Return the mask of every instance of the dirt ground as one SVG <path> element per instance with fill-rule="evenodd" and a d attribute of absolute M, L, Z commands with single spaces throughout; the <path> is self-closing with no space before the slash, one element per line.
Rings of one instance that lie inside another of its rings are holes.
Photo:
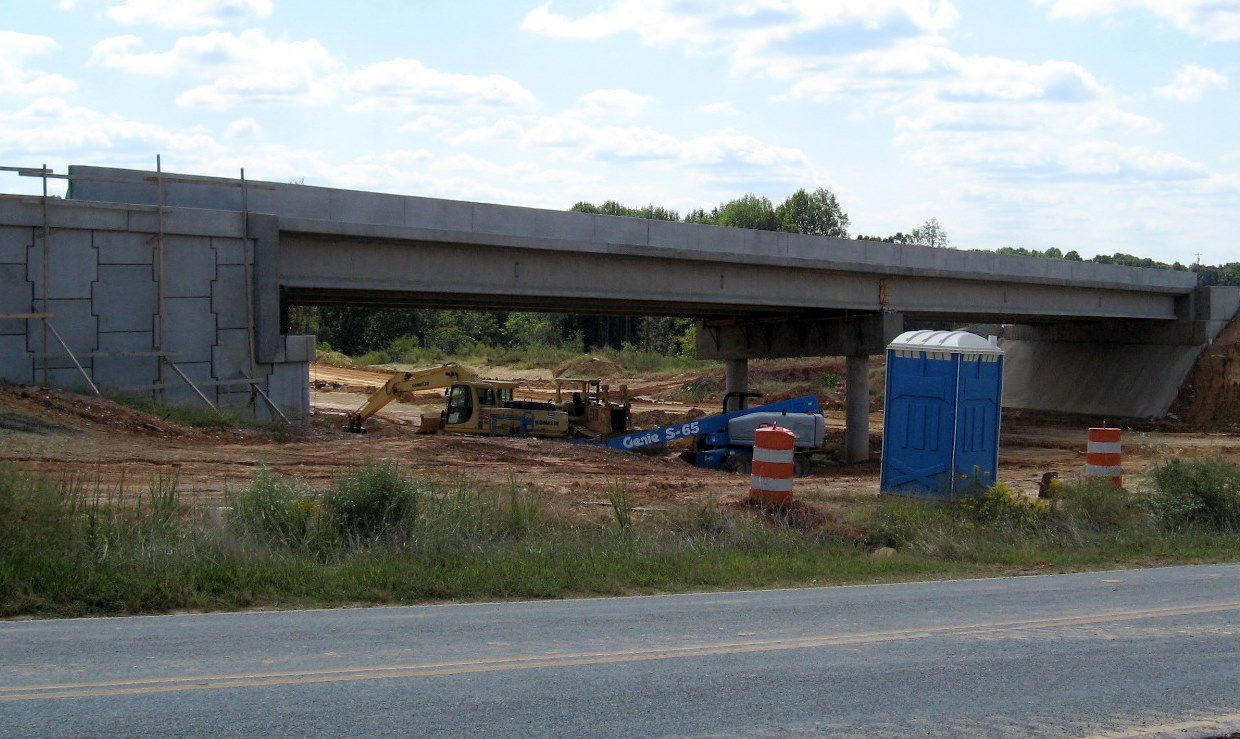
<path fill-rule="evenodd" d="M 106 494 L 137 494 L 161 478 L 173 477 L 188 500 L 219 505 L 229 492 L 244 488 L 260 466 L 297 476 L 320 488 L 359 463 L 392 458 L 415 474 L 446 482 L 464 476 L 491 486 L 514 484 L 539 490 L 549 506 L 571 516 L 604 516 L 609 494 L 623 489 L 638 506 L 655 508 L 684 503 L 733 502 L 747 495 L 749 479 L 728 473 L 697 469 L 677 459 L 674 449 L 651 455 L 552 441 L 415 433 L 422 415 L 438 415 L 443 403 L 442 391 L 431 391 L 391 404 L 368 422 L 369 434 L 343 433 L 344 412 L 357 408 L 389 375 L 384 370 L 313 365 L 311 372 L 311 425 L 276 438 L 264 431 L 194 429 L 102 400 L 36 388 L 0 386 L 0 462 L 72 478 Z M 750 379 L 768 391 L 768 399 L 818 392 L 828 419 L 828 448 L 809 477 L 796 480 L 795 496 L 806 501 L 830 501 L 878 492 L 882 413 L 872 412 L 871 462 L 853 465 L 839 464 L 843 425 L 840 398 L 812 384 L 822 374 L 842 372 L 842 359 L 755 363 Z M 1033 495 L 1044 472 L 1055 471 L 1064 479 L 1080 475 L 1084 461 L 1085 430 L 1094 420 L 1010 414 L 1003 419 L 999 479 Z M 1176 456 L 1221 455 L 1240 464 L 1240 426 L 1220 424 L 1194 428 L 1182 421 L 1129 428 L 1124 435 L 1124 466 L 1133 478 L 1159 461 Z M 614 392 L 625 383 L 632 399 L 635 426 L 650 427 L 717 411 L 717 401 L 690 403 L 668 399 L 681 389 L 721 380 L 721 369 L 714 378 L 691 374 L 609 380 Z M 549 399 L 555 390 L 549 371 L 491 371 L 493 379 L 518 379 L 523 383 L 520 399 Z M 881 384 L 881 366 L 876 366 L 876 384 Z"/>

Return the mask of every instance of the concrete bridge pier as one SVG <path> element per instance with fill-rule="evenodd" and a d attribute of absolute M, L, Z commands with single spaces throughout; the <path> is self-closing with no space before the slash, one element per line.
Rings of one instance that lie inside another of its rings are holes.
<path fill-rule="evenodd" d="M 855 463 L 869 461 L 869 400 L 870 390 L 868 360 L 868 355 L 851 355 L 846 358 L 845 420 L 844 450 L 846 463 Z"/>
<path fill-rule="evenodd" d="M 741 318 L 699 321 L 697 333 L 697 357 L 721 359 L 725 362 L 725 387 L 727 391 L 748 391 L 748 358 L 767 358 L 847 356 L 846 375 L 844 459 L 850 464 L 869 460 L 869 356 L 883 353 L 888 343 L 903 330 L 903 314 L 896 312 L 873 312 L 844 315 L 786 317 L 780 321 Z"/>
<path fill-rule="evenodd" d="M 749 388 L 748 358 L 730 358 L 725 360 L 725 394 L 735 392 L 747 392 Z M 740 401 L 734 401 L 722 410 L 726 412 L 740 409 Z"/>

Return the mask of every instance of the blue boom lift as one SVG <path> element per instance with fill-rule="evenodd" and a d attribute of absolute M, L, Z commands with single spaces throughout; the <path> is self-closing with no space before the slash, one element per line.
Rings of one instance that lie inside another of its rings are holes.
<path fill-rule="evenodd" d="M 826 426 L 815 396 L 802 397 L 761 405 L 642 431 L 629 432 L 594 442 L 616 449 L 636 451 L 684 439 L 693 439 L 693 449 L 682 454 L 682 458 L 698 467 L 748 474 L 752 464 L 754 432 L 760 424 L 775 423 L 796 433 L 794 468 L 798 477 L 809 473 L 809 455 L 821 449 Z M 730 393 L 724 400 L 725 410 L 732 396 L 740 396 L 742 405 L 746 397 L 761 397 L 750 393 Z"/>

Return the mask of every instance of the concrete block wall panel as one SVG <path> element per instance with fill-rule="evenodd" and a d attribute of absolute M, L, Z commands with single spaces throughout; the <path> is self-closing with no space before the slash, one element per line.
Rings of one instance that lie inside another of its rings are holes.
<path fill-rule="evenodd" d="M 151 329 L 152 315 L 157 311 L 157 288 L 150 265 L 122 264 L 103 264 L 98 267 L 99 280 L 93 286 L 93 301 L 98 318 L 100 331 L 142 331 Z"/>
<path fill-rule="evenodd" d="M 100 387 L 127 388 L 138 388 L 155 384 L 158 379 L 158 358 L 154 356 L 98 356 L 93 359 L 93 378 Z M 134 352 L 151 352 L 153 348 L 153 332 L 149 329 L 145 331 L 100 331 L 99 336 L 99 352 L 129 353 Z M 150 315 L 146 319 L 149 325 Z"/>
<path fill-rule="evenodd" d="M 211 240 L 212 245 L 216 251 L 217 265 L 246 265 L 246 259 L 245 240 L 216 237 Z"/>
<path fill-rule="evenodd" d="M 271 365 L 271 370 L 268 376 L 268 393 L 272 400 L 285 414 L 292 421 L 303 421 L 308 418 L 309 400 L 309 364 L 302 362 L 295 363 L 278 363 Z"/>
<path fill-rule="evenodd" d="M 211 284 L 212 311 L 217 315 L 217 326 L 220 330 L 229 329 L 245 329 L 248 325 L 248 295 L 245 266 L 222 265 L 218 267 L 217 278 Z"/>
<path fill-rule="evenodd" d="M 316 355 L 315 335 L 285 335 L 285 361 L 290 362 L 312 362 Z"/>
<path fill-rule="evenodd" d="M 218 332 L 218 342 L 212 348 L 212 374 L 216 380 L 226 380 L 237 379 L 250 376 L 249 347 L 246 329 L 225 329 L 221 328 Z"/>
<path fill-rule="evenodd" d="M 60 229 L 53 231 L 50 242 L 49 298 L 64 299 L 89 299 L 91 295 L 91 284 L 97 280 L 98 255 L 89 231 Z M 44 250 L 41 237 L 27 250 L 27 277 L 34 285 L 34 298 L 42 299 L 43 267 Z"/>
<path fill-rule="evenodd" d="M 32 312 L 33 294 L 33 286 L 27 279 L 27 267 L 23 264 L 0 264 L 0 314 L 18 314 Z M 0 320 L 0 333 L 17 333 L 25 331 L 24 322 L 11 320 Z"/>
<path fill-rule="evenodd" d="M 94 230 L 92 234 L 93 244 L 97 248 L 100 265 L 146 265 L 150 267 L 154 262 L 155 246 L 150 234 L 119 231 Z"/>
<path fill-rule="evenodd" d="M 198 395 L 173 370 L 165 370 L 165 382 L 168 386 L 164 392 L 164 400 L 170 404 L 205 407 Z M 217 386 L 206 384 L 212 381 L 210 362 L 188 362 L 176 361 L 176 365 L 197 387 L 213 404 L 217 401 Z"/>
<path fill-rule="evenodd" d="M 66 367 L 50 368 L 48 386 L 54 388 L 60 388 L 84 395 L 93 395 L 81 372 L 71 365 Z M 43 382 L 40 371 L 38 377 L 38 382 L 41 386 Z"/>
<path fill-rule="evenodd" d="M 211 293 L 211 282 L 216 278 L 216 264 L 215 251 L 209 238 L 184 236 L 170 236 L 165 238 L 164 254 L 165 296 L 169 298 L 200 297 L 209 297 Z"/>
<path fill-rule="evenodd" d="M 247 386 L 240 386 L 240 390 L 230 386 L 219 387 L 216 403 L 221 410 L 230 410 L 255 417 L 264 420 L 271 420 L 270 408 L 260 399 L 256 398 L 256 394 Z"/>
<path fill-rule="evenodd" d="M 26 338 L 23 333 L 22 334 L 0 335 L 0 381 L 28 384 L 34 384 L 34 364 L 26 346 Z"/>
<path fill-rule="evenodd" d="M 165 302 L 167 313 L 165 323 L 168 333 L 164 345 L 165 350 L 173 353 L 170 359 L 177 364 L 199 362 L 209 365 L 211 358 L 211 348 L 216 342 L 217 325 L 215 315 L 211 310 L 211 301 L 209 297 L 201 298 L 168 298 Z"/>
<path fill-rule="evenodd" d="M 88 299 L 78 300 L 50 300 L 47 309 L 56 316 L 49 321 L 70 349 L 77 356 L 78 360 L 89 372 L 93 358 L 84 355 L 98 351 L 98 318 L 94 315 L 92 301 Z M 38 321 L 31 321 L 31 328 L 28 344 L 31 352 L 42 354 L 42 332 Z M 48 359 L 49 368 L 73 367 L 73 360 L 67 357 L 53 357 Z M 64 355 L 64 350 L 49 331 L 47 354 Z M 41 366 L 42 359 L 36 357 L 36 361 Z"/>
<path fill-rule="evenodd" d="M 29 227 L 13 226 L 0 226 L 0 264 L 24 264 L 26 259 L 26 251 L 34 242 L 34 229 Z M 0 281 L 0 285 L 7 284 Z"/>

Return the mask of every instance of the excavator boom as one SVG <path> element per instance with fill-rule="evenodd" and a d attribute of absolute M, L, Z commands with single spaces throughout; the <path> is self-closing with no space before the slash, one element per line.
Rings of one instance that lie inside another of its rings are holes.
<path fill-rule="evenodd" d="M 364 422 L 402 393 L 415 391 L 448 387 L 459 382 L 473 382 L 482 379 L 474 371 L 456 363 L 446 364 L 394 374 L 386 383 L 372 394 L 363 405 L 353 412 L 348 414 L 345 430 L 356 433 L 365 433 Z"/>

